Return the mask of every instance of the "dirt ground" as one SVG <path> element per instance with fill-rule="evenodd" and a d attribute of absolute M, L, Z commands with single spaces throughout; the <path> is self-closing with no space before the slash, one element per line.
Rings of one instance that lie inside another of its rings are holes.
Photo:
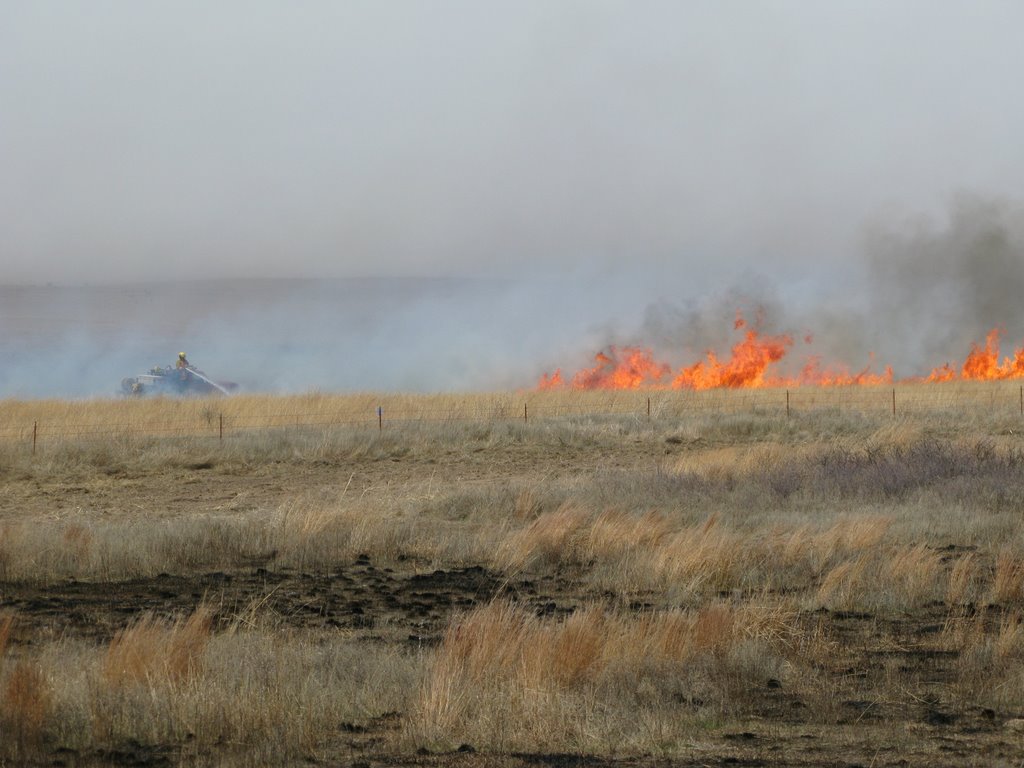
<path fill-rule="evenodd" d="M 392 754 L 388 751 L 389 737 L 399 726 L 399 713 L 364 723 L 344 724 L 322 764 L 377 766 L 411 765 L 480 768 L 487 766 L 737 765 L 744 766 L 1024 765 L 1024 736 L 1012 722 L 1024 713 L 947 708 L 942 691 L 955 677 L 956 653 L 938 648 L 947 608 L 939 603 L 896 617 L 821 609 L 802 613 L 798 620 L 810 630 L 824 631 L 835 640 L 835 652 L 825 673 L 839 708 L 827 726 L 802 696 L 772 678 L 749 691 L 752 717 L 696 733 L 685 757 L 649 755 L 624 759 L 562 754 L 488 755 L 468 743 L 451 753 Z M 366 643 L 428 649 L 438 642 L 452 614 L 504 595 L 522 601 L 542 615 L 567 614 L 585 602 L 606 599 L 570 571 L 528 572 L 509 579 L 480 565 L 424 571 L 422 565 L 400 562 L 380 563 L 365 555 L 323 574 L 253 564 L 228 570 L 98 584 L 73 581 L 46 586 L 0 583 L 0 608 L 18 612 L 15 643 L 38 643 L 66 637 L 106 641 L 142 612 L 183 615 L 202 603 L 214 606 L 223 625 L 256 602 L 271 607 L 284 627 L 321 632 L 340 632 Z M 366 495 L 442 485 L 449 490 L 492 482 L 586 478 L 606 470 L 656 466 L 686 447 L 660 440 L 627 439 L 615 452 L 596 444 L 540 454 L 533 446 L 512 444 L 484 450 L 440 452 L 428 458 L 378 458 L 333 462 L 178 467 L 144 472 L 121 466 L 77 470 L 72 476 L 31 474 L 9 478 L 0 492 L 0 521 L 61 519 L 79 515 L 110 521 L 139 515 L 176 516 L 270 508 L 299 493 L 339 488 Z M 133 745 L 86 755 L 57 750 L 46 764 L 65 766 L 93 764 L 156 766 L 176 764 L 181 745 Z M 911 686 L 891 700 L 876 696 L 896 673 Z M 658 595 L 639 596 L 632 608 L 640 611 L 660 602 Z M 677 704 L 682 715 L 701 703 L 682 699 Z"/>

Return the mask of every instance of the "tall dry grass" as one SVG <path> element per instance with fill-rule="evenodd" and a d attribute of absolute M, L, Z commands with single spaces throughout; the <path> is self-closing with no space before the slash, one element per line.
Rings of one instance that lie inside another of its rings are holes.
<path fill-rule="evenodd" d="M 999 604 L 1018 603 L 1024 598 L 1024 558 L 1020 553 L 1004 548 L 998 554 L 996 561 L 991 594 L 992 601 Z"/>
<path fill-rule="evenodd" d="M 637 722 L 638 709 L 680 738 L 701 718 L 743 708 L 742 688 L 778 673 L 782 666 L 778 652 L 799 633 L 790 615 L 752 606 L 712 604 L 696 611 L 674 610 L 631 615 L 597 605 L 585 606 L 562 620 L 542 619 L 511 602 L 497 601 L 454 620 L 430 662 L 409 719 L 406 736 L 415 745 L 450 746 L 461 740 L 495 751 L 529 750 L 631 752 L 644 735 L 626 732 Z M 681 694 L 700 699 L 709 712 L 681 718 L 676 704 Z"/>
<path fill-rule="evenodd" d="M 14 614 L 10 613 L 0 617 L 0 675 L 3 671 L 3 667 L 7 650 L 14 624 L 15 618 Z"/>
<path fill-rule="evenodd" d="M 52 692 L 50 684 L 39 665 L 32 658 L 19 658 L 12 661 L 7 656 L 15 621 L 15 614 L 8 614 L 0 618 L 0 735 L 0 759 L 6 756 L 19 761 L 28 759 L 38 754 L 44 740 L 44 730 L 52 713 Z"/>
<path fill-rule="evenodd" d="M 943 567 L 940 554 L 923 545 L 867 551 L 840 563 L 823 576 L 817 594 L 818 603 L 833 609 L 868 609 L 907 610 L 941 598 L 950 591 L 950 580 Z"/>
<path fill-rule="evenodd" d="M 975 706 L 990 707 L 1000 711 L 1013 711 L 1024 705 L 1024 618 L 1018 608 L 997 614 L 982 612 L 953 614 L 947 619 L 942 636 L 946 647 L 956 655 L 955 677 L 950 688 L 959 707 L 965 709 Z"/>
<path fill-rule="evenodd" d="M 48 760 L 47 746 L 60 745 L 68 754 L 77 753 L 85 763 L 114 749 L 165 750 L 172 746 L 181 761 L 201 764 L 244 765 L 293 764 L 337 748 L 343 725 L 354 727 L 407 708 L 409 693 L 417 687 L 421 673 L 416 655 L 398 649 L 366 644 L 341 636 L 321 636 L 283 631 L 261 612 L 253 620 L 217 633 L 211 629 L 209 609 L 202 607 L 190 616 L 164 620 L 149 615 L 138 619 L 103 646 L 68 640 L 47 641 L 34 647 L 4 675 L 0 689 L 1 761 Z"/>
<path fill-rule="evenodd" d="M 679 526 L 660 514 L 630 515 L 620 512 L 591 513 L 574 504 L 538 516 L 528 527 L 511 533 L 497 548 L 494 566 L 507 571 L 568 565 L 592 570 L 600 588 L 623 594 L 663 593 L 674 601 L 691 602 L 726 591 L 784 591 L 790 594 L 811 589 L 815 603 L 831 607 L 876 606 L 885 601 L 893 607 L 911 607 L 940 597 L 950 578 L 939 553 L 921 544 L 909 547 L 883 542 L 893 520 L 882 517 L 839 518 L 825 527 L 804 524 L 763 529 L 745 529 L 725 525 L 717 515 L 696 526 Z"/>
<path fill-rule="evenodd" d="M 538 503 L 535 493 L 524 501 L 523 492 L 508 487 L 499 494 L 455 495 L 450 504 L 403 500 L 384 506 L 364 498 L 295 497 L 270 510 L 126 522 L 64 520 L 45 527 L 16 522 L 0 524 L 0 580 L 45 584 L 68 579 L 106 581 L 259 566 L 331 573 L 365 554 L 381 562 L 424 568 L 484 565 L 513 580 L 521 575 L 564 570 L 582 583 L 629 600 L 654 596 L 666 604 L 693 605 L 722 593 L 784 593 L 810 604 L 837 608 L 905 608 L 945 598 L 952 604 L 976 601 L 984 594 L 995 604 L 1024 604 L 1024 549 L 1019 542 L 1002 544 L 996 552 L 982 547 L 967 559 L 947 558 L 941 545 L 949 540 L 933 535 L 929 544 L 926 531 L 868 511 L 795 516 L 788 522 L 749 521 L 736 514 L 715 514 L 691 524 L 689 512 L 594 509 L 585 503 L 586 496 Z"/>
<path fill-rule="evenodd" d="M 102 675 L 110 685 L 120 687 L 143 682 L 150 686 L 182 684 L 199 675 L 203 655 L 210 638 L 212 611 L 208 606 L 201 606 L 187 618 L 168 623 L 148 613 L 115 634 L 108 647 L 102 663 Z"/>
<path fill-rule="evenodd" d="M 7 748 L 0 747 L 0 757 L 6 751 L 14 760 L 22 760 L 37 754 L 43 745 L 45 729 L 52 715 L 53 705 L 53 695 L 49 681 L 37 663 L 29 659 L 20 659 L 14 663 L 6 676 L 0 700 L 0 733 L 5 734 L 3 741 Z"/>

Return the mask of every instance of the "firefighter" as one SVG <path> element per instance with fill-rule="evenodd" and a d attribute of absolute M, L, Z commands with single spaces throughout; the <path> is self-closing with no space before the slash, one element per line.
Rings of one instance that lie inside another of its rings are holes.
<path fill-rule="evenodd" d="M 178 387 L 183 390 L 186 387 L 191 375 L 189 371 L 189 363 L 184 352 L 179 352 L 178 358 L 176 365 L 179 381 Z"/>

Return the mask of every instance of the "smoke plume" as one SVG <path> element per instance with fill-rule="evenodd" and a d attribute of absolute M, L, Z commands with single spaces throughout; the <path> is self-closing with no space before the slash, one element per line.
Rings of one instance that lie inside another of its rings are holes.
<path fill-rule="evenodd" d="M 1005 201 L 972 195 L 960 195 L 952 204 L 947 222 L 938 226 L 925 220 L 909 220 L 901 224 L 883 223 L 872 225 L 867 237 L 867 268 L 871 326 L 879 341 L 879 352 L 905 355 L 914 362 L 943 361 L 951 354 L 959 354 L 995 326 L 1003 329 L 1009 342 L 1020 343 L 1024 333 L 1024 210 Z"/>
<path fill-rule="evenodd" d="M 864 229 L 863 252 L 849 278 L 840 281 L 827 269 L 799 283 L 775 282 L 751 270 L 720 291 L 678 292 L 671 273 L 656 282 L 631 281 L 620 272 L 549 280 L 445 279 L 229 280 L 84 287 L 0 287 L 0 396 L 104 396 L 118 393 L 120 380 L 172 362 L 179 350 L 214 379 L 236 381 L 244 390 L 277 392 L 381 390 L 416 391 L 517 389 L 533 386 L 542 372 L 590 366 L 594 353 L 612 344 L 645 346 L 674 366 L 692 364 L 710 350 L 724 356 L 741 335 L 734 327 L 738 312 L 764 334 L 788 334 L 794 342 L 779 372 L 790 374 L 814 354 L 826 365 L 855 370 L 892 365 L 897 377 L 927 375 L 935 366 L 958 361 L 995 326 L 1005 330 L 1004 355 L 1024 339 L 1024 219 L 1020 207 L 1003 200 L 964 195 L 954 199 L 946 219 L 938 223 L 921 218 L 877 219 Z"/>

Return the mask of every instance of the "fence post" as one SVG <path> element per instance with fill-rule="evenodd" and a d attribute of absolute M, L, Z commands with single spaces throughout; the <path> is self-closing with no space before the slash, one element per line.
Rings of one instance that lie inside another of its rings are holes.
<path fill-rule="evenodd" d="M 650 421 L 651 419 L 651 399 L 648 395 L 647 400 L 647 420 Z"/>
<path fill-rule="evenodd" d="M 790 394 L 789 390 L 786 390 L 786 414 L 788 419 L 790 416 Z"/>
<path fill-rule="evenodd" d="M 33 428 L 32 455 L 36 454 L 37 441 L 38 427 L 38 421 L 34 421 Z"/>
<path fill-rule="evenodd" d="M 377 410 L 379 431 L 382 432 L 382 406 L 378 406 Z"/>
<path fill-rule="evenodd" d="M 528 404 L 524 402 L 524 423 L 528 423 Z"/>
<path fill-rule="evenodd" d="M 223 416 L 221 413 L 219 416 L 219 438 L 220 442 L 223 442 Z"/>

